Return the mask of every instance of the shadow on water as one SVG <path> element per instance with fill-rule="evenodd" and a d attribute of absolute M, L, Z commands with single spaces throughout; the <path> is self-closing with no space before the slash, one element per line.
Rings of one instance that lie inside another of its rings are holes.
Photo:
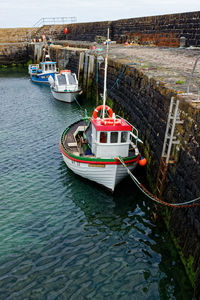
<path fill-rule="evenodd" d="M 30 76 L 27 73 L 27 67 L 25 67 L 22 65 L 23 66 L 19 66 L 5 67 L 7 66 L 0 67 L 0 78 L 6 77 L 9 78 L 16 78 L 23 77 L 27 78 Z"/>

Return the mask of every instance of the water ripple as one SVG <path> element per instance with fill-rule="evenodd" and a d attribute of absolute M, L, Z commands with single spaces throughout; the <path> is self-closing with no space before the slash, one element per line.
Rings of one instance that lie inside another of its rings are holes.
<path fill-rule="evenodd" d="M 23 75 L 23 77 L 1 77 L 0 84 L 1 113 L 0 120 L 0 142 L 1 146 L 0 155 L 0 184 L 1 188 L 0 203 L 0 299 L 51 299 L 126 299 L 191 299 L 192 291 L 180 261 L 167 234 L 163 229 L 162 221 L 157 225 L 151 223 L 151 209 L 138 191 L 128 179 L 118 188 L 113 196 L 94 184 L 80 178 L 68 170 L 62 159 L 58 144 L 59 139 L 63 129 L 73 121 L 79 118 L 79 111 L 76 103 L 69 105 L 55 101 L 51 95 L 49 87 L 45 87 L 34 84 Z M 91 102 L 86 105 L 83 100 L 82 105 L 92 111 L 95 104 Z"/>

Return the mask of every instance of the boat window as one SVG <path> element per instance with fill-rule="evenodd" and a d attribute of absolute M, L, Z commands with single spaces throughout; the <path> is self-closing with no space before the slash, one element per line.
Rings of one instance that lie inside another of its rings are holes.
<path fill-rule="evenodd" d="M 123 143 L 127 142 L 128 134 L 128 132 L 121 132 L 121 143 Z"/>
<path fill-rule="evenodd" d="M 45 65 L 45 71 L 49 70 L 48 69 L 48 65 Z"/>
<path fill-rule="evenodd" d="M 52 65 L 50 63 L 49 65 L 49 70 L 53 69 L 52 68 Z"/>
<path fill-rule="evenodd" d="M 112 143 L 117 143 L 118 141 L 118 132 L 111 132 L 110 141 Z"/>
<path fill-rule="evenodd" d="M 75 76 L 71 74 L 68 74 L 69 85 L 70 84 L 76 84 Z"/>
<path fill-rule="evenodd" d="M 64 74 L 61 74 L 57 75 L 57 77 L 59 86 L 60 85 L 65 85 L 66 83 L 66 79 Z"/>
<path fill-rule="evenodd" d="M 107 143 L 107 132 L 100 132 L 100 143 Z"/>

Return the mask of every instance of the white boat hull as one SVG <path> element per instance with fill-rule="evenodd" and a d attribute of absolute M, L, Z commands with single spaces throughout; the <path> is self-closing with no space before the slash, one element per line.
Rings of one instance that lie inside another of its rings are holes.
<path fill-rule="evenodd" d="M 74 99 L 80 94 L 80 90 L 73 92 L 58 92 L 53 89 L 52 87 L 51 90 L 53 97 L 57 100 L 64 102 L 70 103 L 76 100 Z"/>
<path fill-rule="evenodd" d="M 88 179 L 97 183 L 105 187 L 111 191 L 113 192 L 117 184 L 124 179 L 127 175 L 127 171 L 122 164 L 111 164 L 99 165 L 77 162 L 73 160 L 69 159 L 69 158 L 62 154 L 63 155 L 63 159 L 66 164 L 68 167 L 70 169 L 76 174 L 84 178 Z M 134 170 L 137 164 L 135 161 L 132 165 L 128 166 L 129 170 L 132 171 Z"/>

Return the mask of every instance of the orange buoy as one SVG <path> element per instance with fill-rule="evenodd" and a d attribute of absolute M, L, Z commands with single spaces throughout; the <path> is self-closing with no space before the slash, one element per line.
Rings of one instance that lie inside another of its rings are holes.
<path fill-rule="evenodd" d="M 103 109 L 104 105 L 102 105 L 98 106 L 94 111 L 93 114 L 93 118 L 96 119 L 97 119 L 97 115 L 99 111 Z M 109 118 L 112 118 L 113 112 L 111 108 L 109 106 L 105 105 L 105 109 L 107 110 L 109 114 Z"/>
<path fill-rule="evenodd" d="M 142 157 L 140 157 L 139 164 L 141 166 L 145 166 L 147 162 L 146 158 Z"/>

